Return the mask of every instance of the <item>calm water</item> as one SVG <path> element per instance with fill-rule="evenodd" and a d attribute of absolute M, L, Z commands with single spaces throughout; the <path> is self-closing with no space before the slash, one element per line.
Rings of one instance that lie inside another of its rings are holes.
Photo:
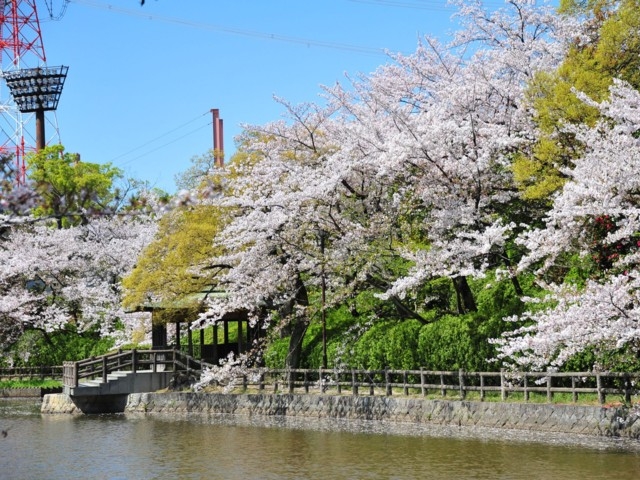
<path fill-rule="evenodd" d="M 407 427 L 380 426 L 369 423 L 325 422 L 273 419 L 265 426 L 245 417 L 166 417 L 134 415 L 75 416 L 39 414 L 39 402 L 0 399 L 0 429 L 8 431 L 6 437 L 0 436 L 0 479 L 363 479 L 581 479 L 640 479 L 640 445 L 585 439 L 580 446 L 568 446 L 566 437 L 530 436 L 527 442 L 521 436 L 499 433 L 505 438 L 496 438 L 496 432 L 482 432 L 460 429 L 430 429 L 430 434 Z"/>

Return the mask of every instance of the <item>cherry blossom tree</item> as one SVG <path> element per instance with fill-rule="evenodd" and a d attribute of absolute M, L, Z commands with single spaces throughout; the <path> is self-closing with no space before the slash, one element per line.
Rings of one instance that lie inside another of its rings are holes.
<path fill-rule="evenodd" d="M 0 315 L 2 330 L 0 337 L 2 350 L 12 345 L 27 330 L 38 330 L 46 335 L 70 328 L 79 333 L 93 331 L 104 337 L 111 337 L 122 343 L 131 337 L 131 329 L 139 327 L 137 320 L 131 325 L 121 305 L 120 278 L 132 268 L 140 251 L 151 239 L 155 231 L 155 224 L 152 218 L 147 217 L 123 215 L 124 216 L 96 218 L 88 224 L 62 229 L 51 228 L 38 222 L 12 229 L 7 238 L 0 247 Z"/>
<path fill-rule="evenodd" d="M 570 128 L 580 142 L 587 146 L 583 156 L 576 160 L 574 168 L 564 170 L 569 180 L 554 202 L 552 210 L 548 214 L 545 227 L 524 232 L 518 240 L 529 252 L 519 263 L 520 270 L 534 268 L 541 284 L 549 289 L 548 308 L 533 308 L 523 316 L 512 320 L 526 323 L 500 341 L 500 358 L 509 360 L 516 365 L 537 369 L 547 366 L 560 367 L 578 353 L 591 349 L 598 353 L 627 349 L 637 355 L 640 350 L 639 242 L 640 220 L 640 175 L 640 92 L 624 82 L 615 81 L 608 100 L 597 103 L 581 95 L 582 100 L 599 109 L 603 117 L 596 125 Z M 583 286 L 564 279 L 560 272 L 566 271 L 567 256 L 575 253 L 596 263 L 595 271 Z M 607 252 L 606 258 L 602 259 L 601 252 Z"/>
<path fill-rule="evenodd" d="M 155 230 L 155 219 L 163 212 L 157 195 L 145 191 L 133 198 L 130 182 L 125 190 L 118 189 L 114 181 L 122 177 L 119 171 L 109 166 L 80 162 L 76 155 L 63 154 L 62 146 L 49 147 L 29 158 L 28 183 L 16 188 L 12 178 L 5 178 L 1 185 L 0 222 L 0 350 L 11 360 L 12 353 L 8 351 L 18 340 L 22 341 L 26 332 L 40 332 L 48 343 L 56 332 L 73 332 L 83 336 L 89 332 L 97 338 L 113 338 L 120 342 L 129 337 L 134 323 L 138 328 L 139 320 L 130 323 L 120 304 L 120 278 L 131 269 L 142 246 L 149 242 Z M 24 361 L 31 354 L 29 347 L 19 353 Z"/>
<path fill-rule="evenodd" d="M 370 78 L 355 86 L 355 94 L 336 86 L 329 92 L 350 119 L 343 128 L 340 153 L 342 163 L 361 169 L 364 163 L 378 179 L 386 175 L 387 186 L 400 182 L 404 187 L 393 194 L 401 204 L 403 193 L 411 210 L 420 209 L 424 216 L 420 223 L 424 243 L 415 248 L 405 244 L 401 254 L 414 265 L 410 272 L 395 281 L 386 295 L 403 296 L 422 285 L 429 278 L 443 276 L 452 278 L 460 299 L 460 312 L 474 310 L 474 302 L 466 280 L 467 276 L 482 276 L 496 255 L 508 263 L 504 248 L 514 226 L 503 212 L 517 199 L 510 168 L 513 153 L 528 146 L 535 134 L 524 93 L 528 82 L 536 71 L 556 67 L 564 52 L 563 44 L 553 34 L 566 28 L 563 19 L 546 8 L 536 8 L 529 2 L 507 2 L 513 10 L 486 14 L 477 3 L 460 2 L 460 11 L 465 27 L 450 45 L 443 46 L 428 37 L 414 55 L 396 57 L 393 65 L 382 68 Z"/>
<path fill-rule="evenodd" d="M 202 318 L 202 324 L 213 322 L 228 310 L 246 309 L 267 322 L 283 319 L 294 330 L 290 352 L 294 358 L 308 321 L 319 316 L 325 302 L 310 302 L 309 293 L 321 291 L 329 306 L 348 301 L 364 288 L 378 290 L 382 299 L 393 303 L 405 317 L 427 322 L 416 303 L 416 294 L 429 278 L 450 278 L 457 292 L 459 313 L 473 311 L 476 305 L 467 278 L 482 276 L 490 268 L 511 266 L 505 247 L 517 229 L 507 211 L 518 196 L 510 170 L 512 156 L 535 139 L 535 130 L 524 94 L 527 83 L 537 70 L 555 68 L 562 59 L 566 46 L 554 36 L 566 28 L 565 19 L 531 2 L 510 2 L 507 8 L 487 15 L 477 3 L 458 2 L 465 29 L 447 46 L 427 37 L 412 56 L 394 55 L 392 63 L 345 86 L 337 85 L 324 89 L 326 104 L 293 106 L 283 101 L 289 118 L 263 126 L 247 126 L 240 146 L 254 159 L 237 167 L 242 173 L 229 183 L 229 193 L 221 202 L 239 212 L 216 240 L 229 254 L 209 262 L 230 267 L 220 281 L 229 297 L 215 300 Z"/>

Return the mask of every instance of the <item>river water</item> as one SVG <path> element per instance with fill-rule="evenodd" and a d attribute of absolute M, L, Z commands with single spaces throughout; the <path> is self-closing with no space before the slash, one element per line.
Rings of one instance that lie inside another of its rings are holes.
<path fill-rule="evenodd" d="M 84 479 L 136 480 L 153 479 L 535 479 L 581 479 L 640 479 L 640 443 L 515 432 L 380 424 L 376 423 L 299 419 L 193 415 L 189 416 L 132 415 L 124 414 L 91 416 L 41 415 L 39 400 L 0 400 L 0 427 L 6 434 L 0 435 L 0 479 Z"/>

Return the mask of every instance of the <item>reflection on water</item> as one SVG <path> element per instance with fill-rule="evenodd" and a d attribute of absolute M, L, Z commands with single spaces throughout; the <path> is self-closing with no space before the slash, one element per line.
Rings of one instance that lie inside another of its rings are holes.
<path fill-rule="evenodd" d="M 415 426 L 382 426 L 369 422 L 321 421 L 269 418 L 265 427 L 263 420 L 244 417 L 194 415 L 179 417 L 132 415 L 78 416 L 39 415 L 39 402 L 0 400 L 0 429 L 7 430 L 7 437 L 1 438 L 0 475 L 1 479 L 224 479 L 324 479 L 329 478 L 360 479 L 409 479 L 422 478 L 445 479 L 640 479 L 640 448 L 585 438 L 583 446 L 567 446 L 567 438 L 547 436 L 524 442 L 521 437 L 483 438 L 481 434 L 467 430 L 429 428 L 429 436 Z"/>

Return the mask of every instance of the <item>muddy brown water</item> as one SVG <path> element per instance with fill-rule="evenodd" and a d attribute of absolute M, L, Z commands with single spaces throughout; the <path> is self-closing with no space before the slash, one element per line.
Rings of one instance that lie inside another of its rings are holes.
<path fill-rule="evenodd" d="M 0 436 L 0 479 L 136 479 L 520 479 L 618 479 L 640 479 L 640 442 L 536 434 L 524 432 L 388 425 L 373 422 L 193 415 L 173 416 L 135 414 L 97 415 L 40 415 L 40 401 L 32 399 L 0 400 L 0 429 L 7 434 Z"/>

